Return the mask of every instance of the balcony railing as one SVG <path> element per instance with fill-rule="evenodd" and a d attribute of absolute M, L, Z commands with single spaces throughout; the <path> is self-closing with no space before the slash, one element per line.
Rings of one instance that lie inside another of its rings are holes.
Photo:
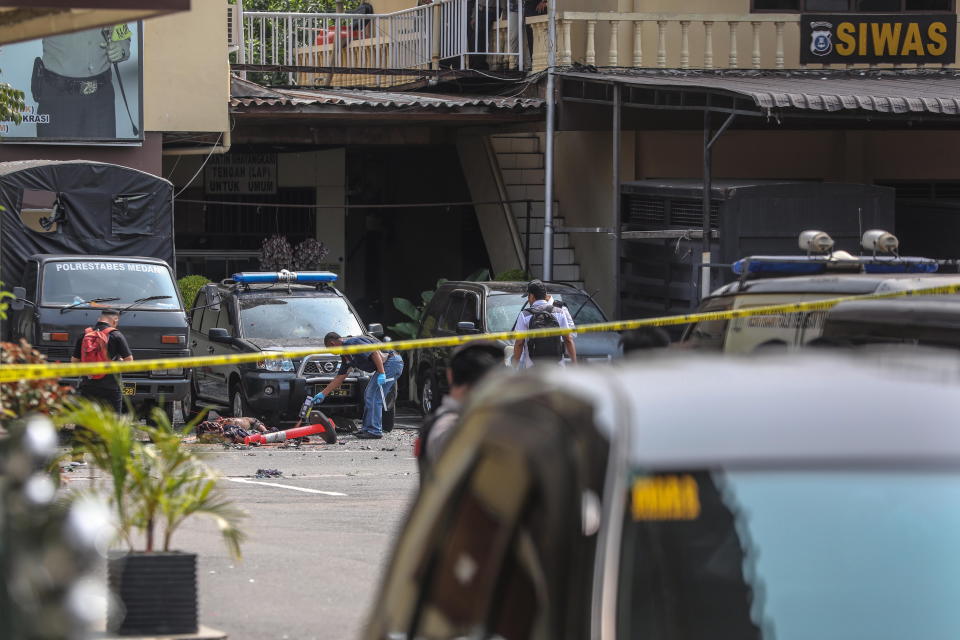
<path fill-rule="evenodd" d="M 560 12 L 558 16 L 557 59 L 560 65 L 580 64 L 615 67 L 701 69 L 774 69 L 830 68 L 830 65 L 800 63 L 800 18 L 799 14 L 677 14 L 622 12 Z M 526 19 L 534 32 L 533 71 L 542 70 L 547 66 L 547 16 L 534 16 Z M 838 68 L 851 66 L 875 68 L 925 66 L 919 65 L 872 64 L 868 65 L 832 65 Z M 947 19 L 957 21 L 957 16 L 949 15 Z"/>
<path fill-rule="evenodd" d="M 279 12 L 243 12 L 236 61 L 248 71 L 255 69 L 253 79 L 271 84 L 294 84 L 304 86 L 392 86 L 406 83 L 421 75 L 418 71 L 485 67 L 516 68 L 523 66 L 524 49 L 521 36 L 522 15 L 509 13 L 509 0 L 489 0 L 485 3 L 465 0 L 441 0 L 431 4 L 386 14 L 299 13 Z"/>

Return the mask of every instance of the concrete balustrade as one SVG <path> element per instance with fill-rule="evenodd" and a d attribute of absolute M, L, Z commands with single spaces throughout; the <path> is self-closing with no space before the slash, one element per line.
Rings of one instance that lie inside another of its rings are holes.
<path fill-rule="evenodd" d="M 800 64 L 800 14 L 756 13 L 736 14 L 605 12 L 560 11 L 558 15 L 557 61 L 561 65 L 579 64 L 610 67 L 705 69 L 791 69 L 814 68 L 893 68 L 892 64 L 866 65 Z M 540 71 L 547 66 L 547 16 L 531 16 L 525 20 L 533 29 L 533 71 Z M 920 66 L 899 64 L 896 68 Z"/>

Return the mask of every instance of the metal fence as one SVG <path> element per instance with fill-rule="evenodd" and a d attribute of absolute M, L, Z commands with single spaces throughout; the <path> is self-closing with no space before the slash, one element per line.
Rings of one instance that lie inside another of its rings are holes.
<path fill-rule="evenodd" d="M 523 32 L 522 3 L 518 0 L 440 0 L 433 3 L 387 14 L 243 12 L 237 56 L 239 64 L 270 68 L 257 71 L 257 80 L 270 84 L 342 86 L 397 84 L 405 80 L 398 70 L 522 68 L 526 46 Z M 378 70 L 392 73 L 378 74 Z"/>

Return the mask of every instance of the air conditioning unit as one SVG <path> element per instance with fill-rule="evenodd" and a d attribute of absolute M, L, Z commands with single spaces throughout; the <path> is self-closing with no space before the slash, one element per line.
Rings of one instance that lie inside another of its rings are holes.
<path fill-rule="evenodd" d="M 237 0 L 238 4 L 227 4 L 227 26 L 228 48 L 230 52 L 238 51 L 242 46 L 242 23 L 243 9 L 239 3 L 243 0 Z"/>

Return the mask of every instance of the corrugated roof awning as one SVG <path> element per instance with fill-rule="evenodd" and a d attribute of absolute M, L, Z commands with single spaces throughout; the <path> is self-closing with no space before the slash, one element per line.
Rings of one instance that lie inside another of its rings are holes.
<path fill-rule="evenodd" d="M 231 110 L 236 114 L 259 115 L 265 116 L 286 114 L 315 115 L 353 113 L 381 114 L 417 112 L 421 113 L 540 114 L 544 104 L 542 99 L 511 96 L 490 96 L 463 94 L 442 94 L 418 92 L 402 92 L 348 89 L 273 89 L 233 76 L 231 86 Z"/>
<path fill-rule="evenodd" d="M 742 106 L 759 116 L 779 112 L 792 112 L 805 115 L 878 115 L 912 118 L 918 115 L 960 117 L 960 73 L 953 70 L 875 70 L 719 71 L 575 70 L 560 72 L 561 77 L 576 81 L 616 83 L 630 89 L 670 92 L 679 95 L 724 96 L 739 99 Z M 655 101 L 648 106 L 665 110 L 704 109 L 695 101 Z"/>
<path fill-rule="evenodd" d="M 30 40 L 52 35 L 135 21 L 179 11 L 190 10 L 190 0 L 44 0 L 37 2 L 30 0 L 0 0 L 0 45 Z"/>

